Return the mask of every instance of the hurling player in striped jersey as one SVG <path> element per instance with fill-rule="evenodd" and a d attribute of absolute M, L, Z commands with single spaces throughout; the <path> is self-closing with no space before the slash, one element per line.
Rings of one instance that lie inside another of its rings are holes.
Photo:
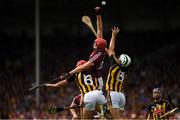
<path fill-rule="evenodd" d="M 96 105 L 102 105 L 106 104 L 106 100 L 104 96 L 102 90 L 101 92 L 100 87 L 98 79 L 95 75 L 91 74 L 92 73 L 90 69 L 88 70 L 76 73 L 75 75 L 70 78 L 60 81 L 54 84 L 47 84 L 44 86 L 51 87 L 61 87 L 65 85 L 74 81 L 75 81 L 82 95 L 81 98 L 83 95 L 83 99 L 82 103 L 84 103 L 83 114 L 83 118 L 85 119 L 89 119 L 93 118 L 93 112 L 95 111 L 96 107 Z M 83 60 L 79 60 L 81 61 L 78 61 L 76 67 L 83 66 L 81 65 L 86 64 L 87 61 Z"/>
<path fill-rule="evenodd" d="M 158 88 L 154 88 L 152 92 L 152 95 L 154 100 L 148 107 L 148 111 L 147 120 L 153 119 L 155 120 L 166 119 L 166 120 L 170 119 L 170 117 L 175 115 L 175 112 L 174 112 L 163 117 L 162 116 L 173 109 L 174 109 L 172 105 L 171 106 L 170 102 L 164 99 L 162 99 L 162 93 L 161 89 L 157 87 Z"/>
<path fill-rule="evenodd" d="M 117 58 L 114 50 L 115 48 L 115 43 L 116 35 L 118 34 L 119 30 L 119 28 L 118 27 L 114 27 L 112 30 L 112 35 L 109 47 L 108 53 L 110 62 L 110 66 L 108 75 L 106 83 L 107 98 L 108 102 L 108 108 L 111 115 L 113 119 L 120 119 L 121 110 L 122 112 L 124 109 L 125 104 L 126 100 L 123 91 L 123 84 L 126 79 L 128 68 L 131 63 L 131 60 L 129 56 L 125 54 L 121 54 L 119 58 L 118 57 Z"/>

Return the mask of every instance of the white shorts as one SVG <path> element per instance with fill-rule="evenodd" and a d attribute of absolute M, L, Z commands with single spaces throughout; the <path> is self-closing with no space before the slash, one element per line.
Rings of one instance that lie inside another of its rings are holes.
<path fill-rule="evenodd" d="M 88 110 L 93 110 L 91 111 L 95 110 L 96 105 L 101 105 L 106 104 L 107 101 L 104 96 L 102 91 L 98 90 L 94 90 L 94 91 L 89 92 L 84 95 L 84 99 L 85 109 Z"/>
<path fill-rule="evenodd" d="M 126 101 L 124 94 L 122 92 L 110 91 L 110 97 L 112 105 L 112 108 L 117 108 L 121 110 L 124 110 L 125 105 Z"/>

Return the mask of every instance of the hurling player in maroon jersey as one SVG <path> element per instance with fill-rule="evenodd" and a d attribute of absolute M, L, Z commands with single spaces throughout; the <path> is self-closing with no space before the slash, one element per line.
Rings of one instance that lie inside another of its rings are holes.
<path fill-rule="evenodd" d="M 91 68 L 92 72 L 92 74 L 98 78 L 101 78 L 101 75 L 100 74 L 106 53 L 106 49 L 107 43 L 105 39 L 103 39 L 103 30 L 102 19 L 100 13 L 101 13 L 101 9 L 100 7 L 96 7 L 95 10 L 96 10 L 97 26 L 97 37 L 94 41 L 93 46 L 93 50 L 90 56 L 88 61 L 84 64 L 80 66 L 75 68 L 69 72 L 61 75 L 60 78 L 62 80 L 66 79 L 72 75 L 79 72 L 84 71 Z M 103 84 L 102 82 L 101 84 Z"/>

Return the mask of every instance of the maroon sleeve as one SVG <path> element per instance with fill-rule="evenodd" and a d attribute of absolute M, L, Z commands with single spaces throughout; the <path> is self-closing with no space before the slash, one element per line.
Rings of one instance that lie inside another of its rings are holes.
<path fill-rule="evenodd" d="M 95 63 L 99 62 L 99 58 L 100 60 L 102 56 L 102 52 L 98 52 L 98 53 L 93 55 L 89 60 L 90 62 Z"/>

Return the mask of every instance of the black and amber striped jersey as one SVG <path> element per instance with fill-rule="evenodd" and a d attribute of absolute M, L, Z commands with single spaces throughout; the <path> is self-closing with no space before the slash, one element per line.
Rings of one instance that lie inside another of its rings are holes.
<path fill-rule="evenodd" d="M 83 95 L 88 92 L 95 90 L 99 90 L 100 88 L 98 80 L 98 78 L 97 78 L 93 75 L 89 74 L 89 72 L 78 72 L 80 73 L 76 73 L 74 77 L 75 77 L 74 79 L 70 78 L 72 79 L 68 79 L 68 82 L 71 82 L 75 80 L 78 87 L 79 87 L 81 94 L 83 94 Z"/>
<path fill-rule="evenodd" d="M 148 106 L 148 113 L 149 113 L 151 117 L 153 117 L 154 120 L 160 119 L 160 117 L 169 111 L 173 109 L 172 105 L 167 101 L 165 100 L 161 100 L 159 101 L 155 101 L 151 104 Z M 162 117 L 161 119 L 169 119 L 169 116 L 164 116 L 166 117 Z"/>
<path fill-rule="evenodd" d="M 123 84 L 125 79 L 127 75 L 128 68 L 126 67 L 122 67 L 122 66 L 117 64 L 113 57 L 114 56 L 110 56 L 110 66 L 112 67 L 110 67 L 106 83 L 106 90 L 112 91 L 123 92 Z"/>

